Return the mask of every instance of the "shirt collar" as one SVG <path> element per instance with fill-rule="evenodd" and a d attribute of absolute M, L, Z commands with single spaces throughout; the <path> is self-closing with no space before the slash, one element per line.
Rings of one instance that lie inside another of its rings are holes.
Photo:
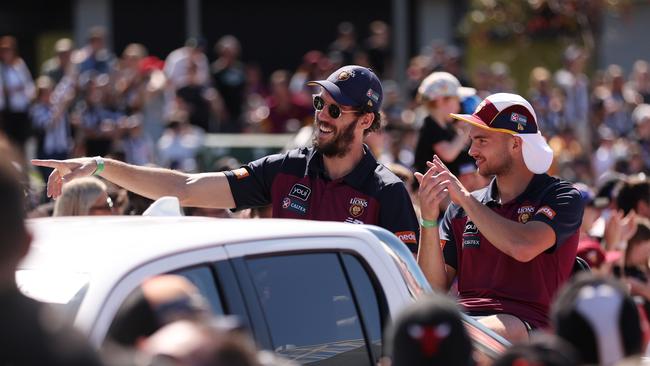
<path fill-rule="evenodd" d="M 365 178 L 373 172 L 377 166 L 377 162 L 367 145 L 363 144 L 363 149 L 364 153 L 361 160 L 353 170 L 341 179 L 342 181 L 351 186 L 356 188 L 360 188 L 365 180 Z M 310 148 L 307 165 L 307 173 L 311 172 L 319 174 L 327 178 L 327 173 L 325 170 L 322 154 L 314 148 Z"/>
<path fill-rule="evenodd" d="M 484 194 L 481 198 L 481 202 L 486 205 L 491 206 L 499 205 L 499 193 L 496 178 L 495 176 L 488 185 Z M 531 194 L 535 190 L 546 180 L 544 178 L 545 174 L 535 174 L 530 181 L 527 186 L 525 190 L 510 203 L 520 203 L 525 201 Z"/>

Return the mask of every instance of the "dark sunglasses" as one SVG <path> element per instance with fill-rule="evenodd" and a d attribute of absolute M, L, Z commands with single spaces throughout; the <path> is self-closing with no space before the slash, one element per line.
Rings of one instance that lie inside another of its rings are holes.
<path fill-rule="evenodd" d="M 338 118 L 344 113 L 357 113 L 357 111 L 349 111 L 343 110 L 336 104 L 328 104 L 328 112 L 330 116 L 334 119 Z M 313 95 L 313 105 L 316 111 L 322 111 L 327 104 L 325 100 L 319 95 Z"/>

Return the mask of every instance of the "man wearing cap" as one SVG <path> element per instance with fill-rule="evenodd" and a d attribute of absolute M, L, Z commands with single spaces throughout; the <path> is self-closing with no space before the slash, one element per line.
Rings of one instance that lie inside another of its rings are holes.
<path fill-rule="evenodd" d="M 135 166 L 99 157 L 64 160 L 33 160 L 34 165 L 55 168 L 48 181 L 48 195 L 54 197 L 60 196 L 62 183 L 81 176 L 99 175 L 133 192 L 152 199 L 170 195 L 177 196 L 183 206 L 239 209 L 272 205 L 273 217 L 337 221 L 359 224 L 375 224 L 395 233 L 413 252 L 417 252 L 418 222 L 409 195 L 402 181 L 375 159 L 363 141 L 366 134 L 379 128 L 382 91 L 381 82 L 371 70 L 360 66 L 344 66 L 324 80 L 310 82 L 321 87 L 321 93 L 314 96 L 315 117 L 313 147 L 296 149 L 280 154 L 267 156 L 232 171 L 195 174 L 187 174 L 170 170 Z"/>
<path fill-rule="evenodd" d="M 545 174 L 551 165 L 553 153 L 537 128 L 535 112 L 529 103 L 519 95 L 504 93 L 489 95 L 471 115 L 452 115 L 457 119 L 471 124 L 469 154 L 476 160 L 480 175 L 495 176 L 486 188 L 470 193 L 444 165 L 436 155 L 428 165 L 429 169 L 425 174 L 415 173 L 421 185 L 420 196 L 422 214 L 421 245 L 418 261 L 431 284 L 445 292 L 457 278 L 459 302 L 469 314 L 508 339 L 515 341 L 527 339 L 529 330 L 548 326 L 548 307 L 556 291 L 568 278 L 575 261 L 579 230 L 583 209 L 580 193 L 569 183 Z M 452 200 L 438 229 L 436 224 L 438 217 L 437 205 L 448 193 Z"/>

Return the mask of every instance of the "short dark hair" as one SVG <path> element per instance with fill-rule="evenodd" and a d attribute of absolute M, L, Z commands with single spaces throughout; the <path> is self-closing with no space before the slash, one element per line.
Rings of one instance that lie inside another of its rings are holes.
<path fill-rule="evenodd" d="M 638 202 L 643 201 L 650 202 L 650 182 L 646 179 L 632 179 L 622 184 L 618 190 L 616 197 L 617 205 L 619 209 L 623 210 L 625 214 L 629 213 L 632 209 L 636 210 Z"/>

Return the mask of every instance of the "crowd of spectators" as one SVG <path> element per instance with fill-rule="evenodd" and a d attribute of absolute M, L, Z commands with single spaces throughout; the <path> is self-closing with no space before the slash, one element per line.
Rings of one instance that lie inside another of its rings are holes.
<path fill-rule="evenodd" d="M 136 165 L 156 165 L 192 172 L 203 170 L 195 158 L 207 133 L 293 133 L 313 123 L 312 90 L 305 81 L 322 79 L 345 63 L 372 67 L 384 81 L 384 130 L 370 134 L 366 141 L 376 157 L 409 183 L 416 168 L 416 148 L 425 118 L 434 112 L 420 99 L 422 82 L 433 72 L 448 72 L 463 86 L 475 88 L 471 95 L 460 96 L 456 108 L 471 113 L 476 104 L 471 102 L 497 92 L 516 92 L 507 63 L 495 62 L 470 71 L 463 68 L 460 48 L 436 42 L 411 59 L 406 71 L 407 83 L 401 87 L 393 79 L 389 28 L 380 20 L 370 23 L 370 38 L 360 41 L 351 23 L 341 23 L 336 37 L 327 50 L 308 50 L 296 70 L 275 70 L 266 81 L 258 64 L 241 61 L 242 47 L 238 39 L 230 34 L 219 39 L 210 53 L 203 39 L 191 39 L 163 59 L 149 55 L 145 45 L 130 43 L 118 57 L 106 47 L 106 35 L 100 27 L 91 29 L 86 44 L 76 47 L 70 39 L 59 39 L 54 46 L 56 56 L 46 61 L 38 72 L 31 73 L 20 57 L 15 37 L 0 37 L 0 131 L 25 154 L 45 159 L 62 159 L 79 156 L 110 156 Z M 576 281 L 554 310 L 553 321 L 563 322 L 582 315 L 593 329 L 621 314 L 620 304 L 640 310 L 638 337 L 650 311 L 650 185 L 647 175 L 650 171 L 650 66 L 647 60 L 637 60 L 629 71 L 616 64 L 590 73 L 590 51 L 572 44 L 562 52 L 562 67 L 556 71 L 540 65 L 530 71 L 530 90 L 521 92 L 535 108 L 539 125 L 555 154 L 550 173 L 576 183 L 586 206 L 578 252 L 596 274 L 607 280 Z M 57 205 L 33 211 L 32 216 L 104 213 L 139 214 L 149 202 L 92 178 L 66 187 Z M 581 336 L 555 323 L 556 334 L 576 348 L 576 357 L 590 363 L 616 362 L 595 330 L 587 330 L 595 340 L 587 345 Z M 575 364 L 546 362 L 530 355 L 572 346 L 555 341 L 534 343 L 528 349 L 513 348 L 508 357 L 546 364 Z M 463 131 L 448 126 L 451 140 L 459 147 L 451 160 L 466 152 L 470 142 Z M 620 341 L 619 358 L 641 353 L 644 342 Z M 620 305 L 593 315 L 578 304 L 611 301 Z M 226 210 L 211 212 L 200 209 L 187 209 L 188 213 L 232 218 L 233 214 Z M 595 288 L 593 297 L 585 300 L 579 286 Z M 251 217 L 266 217 L 264 210 L 244 213 Z M 31 138 L 36 141 L 36 152 L 26 149 Z M 40 168 L 39 174 L 44 181 L 50 171 Z M 226 169 L 236 167 L 238 162 L 230 162 Z M 30 203 L 40 204 L 41 195 Z M 608 282 L 617 277 L 622 282 Z"/>

